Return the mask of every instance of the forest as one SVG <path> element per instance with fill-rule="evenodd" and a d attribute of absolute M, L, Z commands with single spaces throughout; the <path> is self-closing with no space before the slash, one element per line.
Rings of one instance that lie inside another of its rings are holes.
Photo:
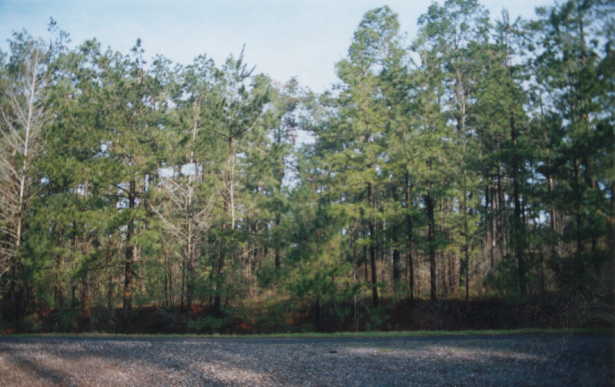
<path fill-rule="evenodd" d="M 418 20 L 416 37 L 401 32 L 398 15 L 387 5 L 367 12 L 357 26 L 345 57 L 334 65 L 338 79 L 326 92 L 315 93 L 292 78 L 284 83 L 257 72 L 240 51 L 217 64 L 204 53 L 185 65 L 161 56 L 148 57 L 139 38 L 127 54 L 103 47 L 95 38 L 72 46 L 69 35 L 51 18 L 47 37 L 34 37 L 24 30 L 9 37 L 8 52 L 0 52 L 0 332 L 102 331 L 111 332 L 243 332 L 613 326 L 615 319 L 614 282 L 615 272 L 615 3 L 607 0 L 565 0 L 536 10 L 534 18 L 513 20 L 506 11 L 492 17 L 478 0 L 448 0 L 432 4 Z"/>

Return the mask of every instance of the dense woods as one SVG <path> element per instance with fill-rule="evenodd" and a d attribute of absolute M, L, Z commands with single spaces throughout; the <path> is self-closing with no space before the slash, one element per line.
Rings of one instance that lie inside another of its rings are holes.
<path fill-rule="evenodd" d="M 92 39 L 75 46 L 52 20 L 47 38 L 35 38 L 22 31 L 11 36 L 9 53 L 0 53 L 0 270 L 1 328 L 25 330 L 98 330 L 257 331 L 291 329 L 373 329 L 495 326 L 523 313 L 530 317 L 518 324 L 563 326 L 614 322 L 613 295 L 615 236 L 615 3 L 604 0 L 567 0 L 537 10 L 533 20 L 512 20 L 506 12 L 492 17 L 477 0 L 450 0 L 430 6 L 418 20 L 418 35 L 406 38 L 394 11 L 386 6 L 368 11 L 357 27 L 345 58 L 335 64 L 339 81 L 320 95 L 291 80 L 283 84 L 255 71 L 240 51 L 219 65 L 203 54 L 184 66 L 161 56 L 148 58 L 138 39 L 130 52 L 121 54 Z M 504 316 L 492 323 L 484 322 L 500 312 Z M 456 319 L 448 325 L 438 319 Z"/>

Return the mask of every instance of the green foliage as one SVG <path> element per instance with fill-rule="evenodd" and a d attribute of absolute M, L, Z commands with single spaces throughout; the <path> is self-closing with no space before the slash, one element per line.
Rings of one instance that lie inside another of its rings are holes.
<path fill-rule="evenodd" d="M 495 290 L 496 296 L 503 297 L 514 299 L 520 299 L 517 272 L 517 263 L 513 260 L 511 256 L 507 256 L 499 262 L 495 268 L 485 279 L 486 285 Z"/>
<path fill-rule="evenodd" d="M 366 330 L 371 331 L 386 330 L 386 324 L 388 317 L 386 309 L 383 307 L 378 307 L 376 308 L 370 308 L 369 310 L 366 328 Z"/>
<path fill-rule="evenodd" d="M 100 326 L 128 330 L 142 315 L 131 313 L 133 305 L 157 322 L 143 329 L 164 329 L 181 324 L 205 305 L 213 314 L 190 320 L 188 330 L 213 333 L 237 325 L 232 309 L 264 304 L 267 313 L 239 318 L 272 330 L 296 322 L 296 329 L 327 329 L 350 324 L 376 330 L 395 326 L 381 300 L 414 300 L 494 295 L 519 301 L 556 292 L 581 297 L 572 304 L 588 309 L 587 316 L 602 316 L 605 290 L 611 288 L 615 245 L 613 93 L 613 4 L 599 0 L 566 0 L 538 10 L 534 20 L 511 20 L 506 11 L 495 21 L 477 0 L 448 0 L 432 4 L 418 20 L 418 33 L 410 45 L 401 31 L 398 15 L 386 5 L 366 12 L 355 30 L 346 56 L 335 65 L 339 83 L 320 95 L 303 88 L 294 78 L 282 84 L 248 66 L 243 51 L 218 64 L 204 54 L 183 66 L 158 55 L 149 60 L 139 39 L 127 54 L 103 48 L 95 39 L 68 48 L 66 35 L 52 22 L 49 45 L 24 33 L 13 34 L 7 55 L 0 53 L 0 295 L 3 318 L 23 323 L 25 329 L 74 330 Z M 54 310 L 43 321 L 30 312 Z M 373 307 L 363 302 L 369 294 Z"/>
<path fill-rule="evenodd" d="M 228 324 L 228 319 L 225 317 L 219 317 L 208 315 L 208 316 L 194 320 L 189 320 L 187 323 L 188 330 L 192 332 L 203 333 L 218 333 L 222 331 L 224 327 Z"/>
<path fill-rule="evenodd" d="M 43 326 L 42 327 L 45 331 L 50 332 L 73 332 L 77 331 L 77 322 L 79 315 L 79 309 L 58 309 L 53 311 L 45 317 Z"/>

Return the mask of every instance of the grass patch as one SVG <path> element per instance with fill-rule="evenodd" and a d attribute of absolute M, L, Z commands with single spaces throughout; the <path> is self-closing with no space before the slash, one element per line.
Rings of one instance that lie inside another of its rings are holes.
<path fill-rule="evenodd" d="M 323 333 L 315 332 L 289 333 L 261 334 L 247 334 L 243 335 L 235 334 L 127 334 L 105 333 L 83 333 L 79 334 L 67 333 L 23 334 L 12 334 L 4 337 L 16 337 L 31 338 L 44 337 L 59 338 L 66 337 L 79 338 L 148 339 L 163 339 L 214 338 L 218 339 L 230 338 L 253 339 L 272 338 L 365 338 L 424 337 L 453 336 L 470 336 L 474 335 L 485 336 L 520 335 L 534 334 L 579 335 L 614 335 L 615 331 L 608 329 L 590 329 L 586 328 L 572 329 L 532 329 L 471 330 L 446 331 L 442 330 L 402 331 L 379 331 Z"/>

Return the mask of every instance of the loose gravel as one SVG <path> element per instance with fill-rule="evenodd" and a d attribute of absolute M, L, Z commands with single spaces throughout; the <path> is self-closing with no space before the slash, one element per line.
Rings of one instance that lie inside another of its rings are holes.
<path fill-rule="evenodd" d="M 491 336 L 474 336 L 372 338 L 267 339 L 259 338 L 147 338 L 23 337 L 0 337 L 0 386 L 7 386 L 218 386 L 236 385 L 247 386 L 593 386 L 615 386 L 615 343 L 612 336 L 513 335 Z"/>

